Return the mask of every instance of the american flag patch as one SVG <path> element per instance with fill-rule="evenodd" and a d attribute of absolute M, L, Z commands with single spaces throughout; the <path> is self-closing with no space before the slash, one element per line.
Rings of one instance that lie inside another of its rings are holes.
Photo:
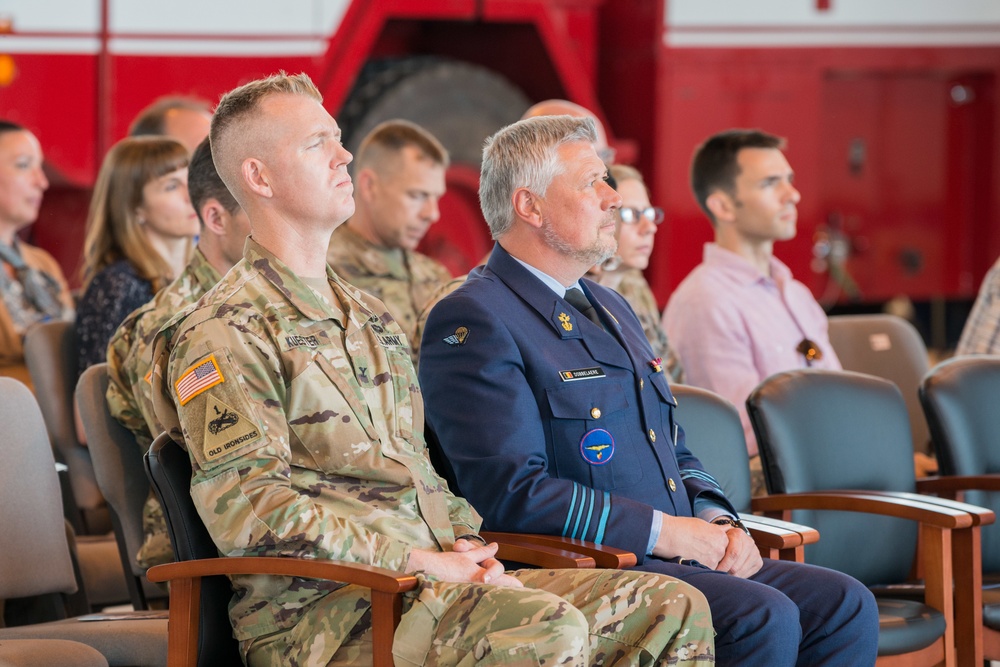
<path fill-rule="evenodd" d="M 175 389 L 180 405 L 184 405 L 193 398 L 204 391 L 216 385 L 223 383 L 224 379 L 213 354 L 208 359 L 201 363 L 188 369 L 175 384 Z"/>

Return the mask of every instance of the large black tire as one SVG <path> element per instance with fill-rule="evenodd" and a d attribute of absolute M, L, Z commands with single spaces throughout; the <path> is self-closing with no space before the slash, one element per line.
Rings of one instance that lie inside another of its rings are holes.
<path fill-rule="evenodd" d="M 483 141 L 500 128 L 517 120 L 531 103 L 521 91 L 497 73 L 476 65 L 433 57 L 414 57 L 373 61 L 366 64 L 338 116 L 348 150 L 355 153 L 362 138 L 379 123 L 394 118 L 402 118 L 421 125 L 437 137 L 448 150 L 453 161 L 479 166 Z"/>

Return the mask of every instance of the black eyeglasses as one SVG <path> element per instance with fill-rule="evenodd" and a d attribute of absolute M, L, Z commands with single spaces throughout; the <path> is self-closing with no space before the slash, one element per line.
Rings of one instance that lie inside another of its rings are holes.
<path fill-rule="evenodd" d="M 661 224 L 664 219 L 664 211 L 658 207 L 647 207 L 643 209 L 632 207 L 623 207 L 618 210 L 619 219 L 625 224 L 637 224 L 643 219 L 657 225 Z"/>
<path fill-rule="evenodd" d="M 796 347 L 796 351 L 804 356 L 808 366 L 811 365 L 812 362 L 822 360 L 823 356 L 823 352 L 815 342 L 805 337 Z"/>

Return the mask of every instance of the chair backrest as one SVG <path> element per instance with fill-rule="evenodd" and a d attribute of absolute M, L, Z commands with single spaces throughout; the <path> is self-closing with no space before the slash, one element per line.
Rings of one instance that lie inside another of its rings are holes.
<path fill-rule="evenodd" d="M 727 400 L 708 390 L 686 385 L 671 385 L 671 390 L 678 404 L 675 413 L 677 422 L 684 430 L 686 447 L 700 459 L 706 471 L 718 481 L 726 495 L 739 513 L 750 512 L 751 485 L 747 447 L 740 417 L 735 407 Z"/>
<path fill-rule="evenodd" d="M 915 451 L 930 453 L 930 436 L 921 409 L 918 393 L 920 382 L 929 369 L 928 351 L 920 334 L 911 323 L 898 316 L 886 314 L 844 315 L 829 317 L 829 338 L 844 370 L 868 374 L 886 379 L 896 384 L 902 392 L 908 413 Z"/>
<path fill-rule="evenodd" d="M 106 503 L 99 489 L 88 449 L 80 444 L 77 438 L 73 412 L 73 393 L 75 388 L 77 368 L 77 349 L 73 322 L 51 321 L 31 327 L 25 337 L 24 350 L 25 358 L 48 434 L 59 459 L 67 465 L 76 506 L 84 513 L 88 533 L 103 533 L 110 529 Z"/>
<path fill-rule="evenodd" d="M 899 390 L 891 381 L 851 372 L 805 369 L 774 374 L 759 385 L 747 400 L 747 408 L 759 445 L 769 493 L 792 493 L 841 489 L 915 492 L 915 482 L 908 416 Z M 815 527 L 824 539 L 806 548 L 806 561 L 851 574 L 868 585 L 898 583 L 907 580 L 916 551 L 917 525 L 905 520 L 852 513 L 802 511 L 793 513 L 792 521 Z"/>
<path fill-rule="evenodd" d="M 162 433 L 154 441 L 145 457 L 146 470 L 153 489 L 161 502 L 175 556 L 178 561 L 219 557 L 219 553 L 196 509 L 190 494 L 192 471 L 189 455 L 166 433 Z M 227 577 L 205 577 L 201 586 L 197 665 L 201 667 L 242 665 L 238 644 L 233 637 L 228 610 L 234 592 Z"/>
<path fill-rule="evenodd" d="M 6 463 L 0 467 L 0 552 L 0 599 L 17 598 L 53 593 L 74 593 L 77 587 L 72 565 L 54 458 L 40 409 L 30 389 L 14 379 L 0 377 L 0 459 Z"/>
<path fill-rule="evenodd" d="M 88 368 L 79 379 L 75 394 L 99 486 L 111 509 L 112 520 L 125 571 L 132 574 L 128 581 L 130 594 L 137 608 L 146 606 L 141 587 L 146 573 L 135 560 L 144 539 L 143 522 L 143 508 L 150 491 L 150 485 L 144 469 L 142 450 L 131 433 L 111 416 L 106 401 L 108 383 L 107 364 L 101 363 Z"/>
<path fill-rule="evenodd" d="M 939 461 L 941 475 L 977 475 L 1000 474 L 1000 412 L 995 404 L 1000 393 L 1000 356 L 978 356 L 955 357 L 938 365 L 925 377 L 921 386 L 920 396 Z M 1000 572 L 1000 525 L 994 524 L 982 528 L 982 555 L 984 572 Z M 985 507 L 1000 513 L 1000 492 L 966 491 L 964 498 L 966 502 Z"/>

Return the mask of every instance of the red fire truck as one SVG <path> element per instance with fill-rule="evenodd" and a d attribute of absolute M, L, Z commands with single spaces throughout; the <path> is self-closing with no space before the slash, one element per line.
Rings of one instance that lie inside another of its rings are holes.
<path fill-rule="evenodd" d="M 928 303 L 971 298 L 988 266 L 1000 252 L 1000 201 L 996 89 L 1000 68 L 1000 3 L 977 0 L 599 0 L 291 0 L 177 0 L 159 4 L 132 0 L 6 0 L 0 3 L 0 115 L 30 127 L 42 140 L 52 185 L 32 235 L 71 271 L 78 262 L 88 195 L 102 156 L 140 109 L 162 94 L 192 95 L 214 101 L 225 89 L 279 69 L 308 72 L 318 84 L 352 147 L 371 126 L 388 117 L 408 117 L 438 134 L 455 156 L 441 222 L 432 229 L 423 246 L 457 273 L 466 271 L 490 246 L 475 196 L 481 139 L 514 119 L 533 101 L 562 96 L 592 109 L 605 121 L 620 160 L 637 164 L 652 185 L 653 200 L 668 211 L 649 278 L 661 301 L 696 263 L 711 232 L 687 188 L 687 166 L 694 146 L 711 133 L 730 127 L 760 127 L 789 138 L 789 155 L 802 196 L 799 236 L 776 251 L 825 303 L 878 303 L 900 294 Z"/>

